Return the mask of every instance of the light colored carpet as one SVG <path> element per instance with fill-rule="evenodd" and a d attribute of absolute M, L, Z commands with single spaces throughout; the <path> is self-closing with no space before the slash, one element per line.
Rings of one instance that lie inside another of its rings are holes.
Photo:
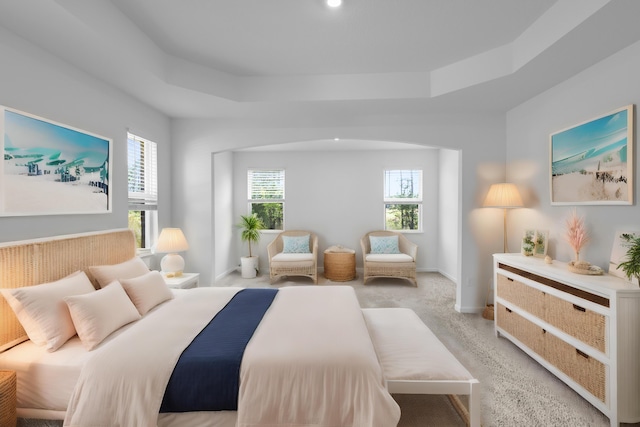
<path fill-rule="evenodd" d="M 320 277 L 319 285 L 336 285 L 353 286 L 362 307 L 407 307 L 413 309 L 458 359 L 481 382 L 482 422 L 484 427 L 539 426 L 609 426 L 609 420 L 585 400 L 516 347 L 505 339 L 496 338 L 493 332 L 493 322 L 484 319 L 479 315 L 458 313 L 454 310 L 455 298 L 455 284 L 438 273 L 418 273 L 418 288 L 413 287 L 408 281 L 379 279 L 370 281 L 365 287 L 359 279 L 348 282 L 332 282 Z M 416 396 L 394 395 L 403 412 L 399 427 L 446 426 L 456 427 L 465 425 L 447 398 L 442 396 Z M 216 286 L 270 287 L 313 285 L 309 279 L 293 277 L 270 286 L 268 276 L 263 274 L 254 279 L 243 279 L 235 272 L 218 282 Z M 20 420 L 19 427 L 58 427 L 62 423 L 31 420 Z"/>

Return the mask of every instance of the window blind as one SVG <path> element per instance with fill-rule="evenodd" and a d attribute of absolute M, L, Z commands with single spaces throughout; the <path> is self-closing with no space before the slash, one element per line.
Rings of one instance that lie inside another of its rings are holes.
<path fill-rule="evenodd" d="M 280 169 L 281 170 L 248 170 L 248 194 L 250 200 L 284 200 L 284 184 L 285 180 L 284 175 L 284 170 Z"/>
<path fill-rule="evenodd" d="M 384 201 L 401 201 L 405 200 L 418 201 L 422 201 L 422 170 L 384 170 Z"/>
<path fill-rule="evenodd" d="M 153 210 L 157 209 L 158 190 L 157 179 L 157 144 L 139 137 L 135 135 L 128 133 L 128 198 L 129 210 Z"/>

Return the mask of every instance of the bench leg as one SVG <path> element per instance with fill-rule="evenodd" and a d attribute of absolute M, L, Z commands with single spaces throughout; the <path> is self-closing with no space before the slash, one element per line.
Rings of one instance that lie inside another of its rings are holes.
<path fill-rule="evenodd" d="M 470 427 L 480 427 L 481 423 L 480 398 L 480 385 L 478 381 L 474 381 L 470 383 L 469 400 L 469 421 Z"/>

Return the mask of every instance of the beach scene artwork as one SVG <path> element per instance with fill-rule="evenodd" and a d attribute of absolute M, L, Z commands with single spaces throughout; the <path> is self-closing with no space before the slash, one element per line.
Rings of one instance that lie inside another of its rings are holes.
<path fill-rule="evenodd" d="M 1 107 L 0 127 L 3 137 L 0 141 L 5 158 L 0 167 L 0 216 L 68 214 L 103 213 L 111 212 L 111 198 L 109 186 L 109 170 L 111 143 L 110 139 L 76 129 L 6 107 Z"/>
<path fill-rule="evenodd" d="M 633 191 L 632 186 L 633 171 L 632 167 L 633 125 L 633 104 L 551 135 L 551 204 L 632 204 Z"/>

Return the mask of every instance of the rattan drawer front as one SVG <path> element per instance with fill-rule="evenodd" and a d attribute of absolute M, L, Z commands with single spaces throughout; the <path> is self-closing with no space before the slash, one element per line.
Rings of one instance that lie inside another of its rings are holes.
<path fill-rule="evenodd" d="M 497 306 L 497 325 L 504 330 L 516 338 L 532 350 L 542 356 L 544 356 L 544 330 L 511 310 L 498 303 Z"/>
<path fill-rule="evenodd" d="M 545 333 L 545 359 L 550 363 L 559 369 L 587 390 L 597 398 L 605 403 L 605 365 L 599 361 L 581 352 L 569 344 L 550 333 Z"/>
<path fill-rule="evenodd" d="M 545 304 L 546 309 L 543 319 L 561 330 L 587 344 L 605 353 L 605 326 L 606 328 L 605 316 L 549 294 L 547 294 Z"/>
<path fill-rule="evenodd" d="M 544 293 L 523 283 L 497 273 L 497 295 L 521 308 L 537 317 L 542 318 L 545 312 L 544 307 L 545 297 Z"/>

